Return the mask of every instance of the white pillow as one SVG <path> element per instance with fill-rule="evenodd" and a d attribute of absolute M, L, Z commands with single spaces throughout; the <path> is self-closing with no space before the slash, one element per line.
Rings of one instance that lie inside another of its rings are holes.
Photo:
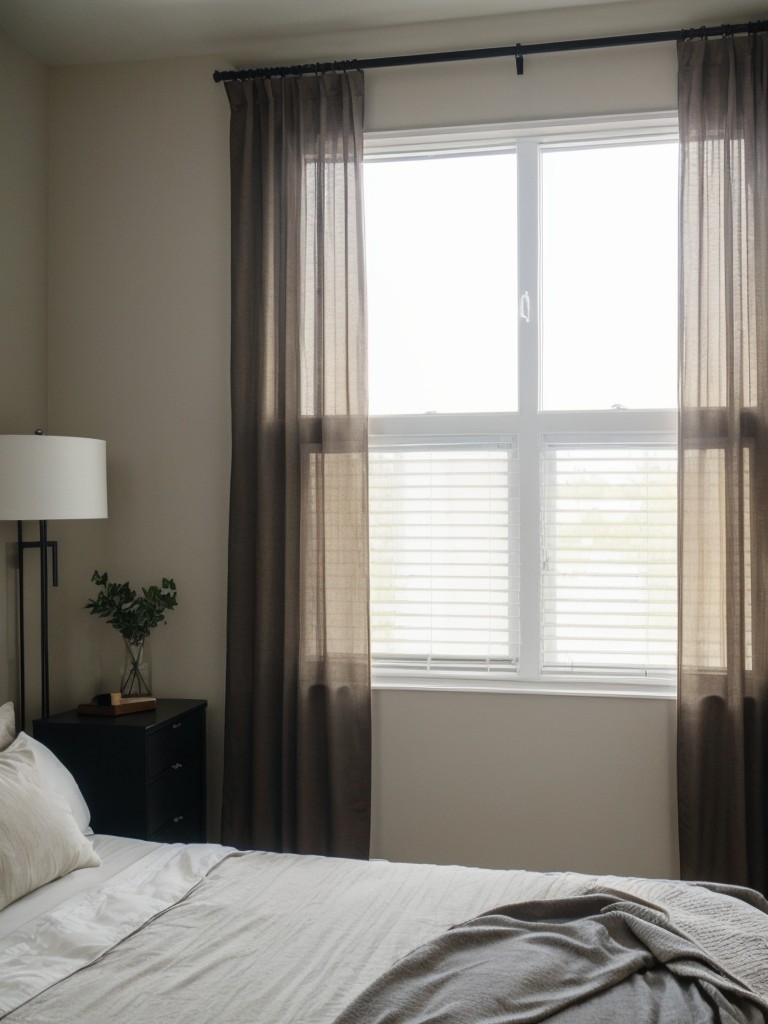
<path fill-rule="evenodd" d="M 90 811 L 73 775 L 59 759 L 44 745 L 22 731 L 8 748 L 8 751 L 25 750 L 31 751 L 43 785 L 61 796 L 68 804 L 82 833 L 88 835 L 93 834 L 90 824 Z"/>
<path fill-rule="evenodd" d="M 89 841 L 84 837 L 65 800 L 42 784 L 35 763 L 35 755 L 28 749 L 0 752 L 0 909 L 41 886 L 78 868 L 100 865 L 100 861 Z"/>
<path fill-rule="evenodd" d="M 16 735 L 16 728 L 14 706 L 12 702 L 7 702 L 0 706 L 0 751 L 6 749 L 11 743 Z"/>

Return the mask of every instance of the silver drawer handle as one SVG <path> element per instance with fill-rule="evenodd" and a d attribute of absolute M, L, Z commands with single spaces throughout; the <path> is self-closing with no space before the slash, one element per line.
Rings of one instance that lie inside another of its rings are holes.
<path fill-rule="evenodd" d="M 172 728 L 175 729 L 181 728 L 182 724 L 181 722 L 177 722 L 173 723 Z"/>
<path fill-rule="evenodd" d="M 180 816 L 176 816 L 172 819 L 174 824 L 182 821 L 184 816 L 182 815 L 178 815 Z"/>
<path fill-rule="evenodd" d="M 172 770 L 177 770 L 183 767 L 183 763 L 179 762 L 176 762 L 171 765 Z"/>

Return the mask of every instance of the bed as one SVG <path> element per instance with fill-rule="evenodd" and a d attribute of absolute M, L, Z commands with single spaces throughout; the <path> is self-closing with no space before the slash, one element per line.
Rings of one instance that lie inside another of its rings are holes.
<path fill-rule="evenodd" d="M 0 985 L 0 1017 L 11 1024 L 335 1024 L 509 1024 L 526 1021 L 588 1022 L 717 1021 L 752 1024 L 768 1019 L 768 904 L 754 891 L 660 880 L 393 863 L 240 851 L 213 844 L 169 845 L 90 834 L 87 809 L 72 777 L 51 753 L 21 732 L 0 751 Z"/>

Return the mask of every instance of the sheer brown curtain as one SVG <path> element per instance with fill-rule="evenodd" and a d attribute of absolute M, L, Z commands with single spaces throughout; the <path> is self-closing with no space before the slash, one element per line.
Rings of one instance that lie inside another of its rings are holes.
<path fill-rule="evenodd" d="M 350 73 L 226 83 L 231 110 L 232 266 L 232 466 L 230 512 L 227 675 L 222 839 L 238 847 L 367 858 L 370 820 L 370 708 L 367 485 L 367 391 L 362 206 L 363 73 Z"/>
<path fill-rule="evenodd" d="M 681 868 L 683 877 L 723 881 L 766 889 L 766 826 L 768 819 L 768 579 L 766 573 L 768 508 L 768 47 L 765 33 L 745 36 L 682 42 L 679 46 L 679 105 L 681 152 L 681 290 L 680 565 L 680 666 L 678 720 L 678 773 Z"/>

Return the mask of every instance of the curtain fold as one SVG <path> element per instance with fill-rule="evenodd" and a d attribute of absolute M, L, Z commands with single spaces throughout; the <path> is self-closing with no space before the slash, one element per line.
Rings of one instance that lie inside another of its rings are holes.
<path fill-rule="evenodd" d="M 678 735 L 678 792 L 681 877 L 750 885 L 765 892 L 768 813 L 768 583 L 766 576 L 768 501 L 768 35 L 757 33 L 744 36 L 681 42 L 678 47 L 681 160 L 681 279 L 679 531 L 680 597 Z"/>
<path fill-rule="evenodd" d="M 362 202 L 363 74 L 358 72 L 228 83 L 232 205 L 232 429 L 226 694 L 222 841 L 243 848 L 367 858 L 370 824 L 370 689 L 368 583 L 367 380 Z"/>

